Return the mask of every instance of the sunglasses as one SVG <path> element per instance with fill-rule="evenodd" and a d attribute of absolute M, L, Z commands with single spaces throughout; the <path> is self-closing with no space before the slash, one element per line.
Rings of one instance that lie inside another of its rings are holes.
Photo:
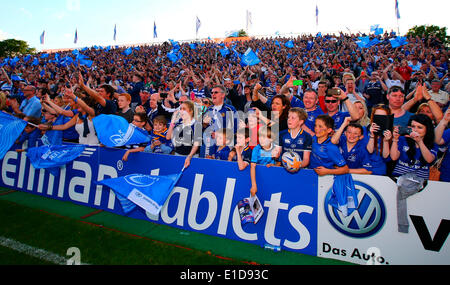
<path fill-rule="evenodd" d="M 325 100 L 325 103 L 336 103 L 339 101 L 335 100 Z"/>

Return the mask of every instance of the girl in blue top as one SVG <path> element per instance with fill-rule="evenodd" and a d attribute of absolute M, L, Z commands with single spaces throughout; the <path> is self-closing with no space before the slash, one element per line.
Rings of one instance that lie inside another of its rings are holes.
<path fill-rule="evenodd" d="M 433 124 L 431 120 L 428 116 L 422 114 L 412 115 L 407 125 L 412 129 L 410 135 L 400 136 L 398 126 L 394 127 L 393 138 L 393 142 L 390 151 L 390 156 L 396 163 L 393 173 L 393 176 L 397 177 L 409 173 L 414 173 L 419 177 L 425 179 L 429 179 L 429 168 L 437 156 L 437 147 L 434 143 L 435 138 Z"/>
<path fill-rule="evenodd" d="M 270 128 L 265 127 L 261 127 L 258 132 L 259 138 L 259 144 L 253 149 L 252 153 L 250 175 L 251 173 L 251 181 L 252 185 L 250 190 L 251 196 L 255 196 L 257 191 L 256 174 L 256 165 L 259 164 L 266 165 L 267 167 L 276 166 L 276 161 L 280 155 L 281 151 L 281 147 L 274 145 L 274 135 Z"/>
<path fill-rule="evenodd" d="M 334 127 L 334 121 L 329 115 L 320 115 L 316 118 L 314 131 L 316 135 L 313 137 L 312 150 L 310 161 L 310 168 L 314 169 L 316 173 L 320 176 L 331 174 L 337 175 L 350 173 L 348 167 L 338 147 L 331 142 L 331 137 Z"/>

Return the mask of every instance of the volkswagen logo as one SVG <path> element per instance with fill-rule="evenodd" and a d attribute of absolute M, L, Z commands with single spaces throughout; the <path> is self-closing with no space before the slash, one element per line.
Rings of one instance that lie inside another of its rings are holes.
<path fill-rule="evenodd" d="M 380 195 L 370 186 L 359 181 L 354 181 L 356 192 L 357 190 L 358 207 L 346 217 L 337 209 L 330 204 L 330 200 L 332 193 L 332 189 L 330 189 L 325 198 L 324 205 L 325 213 L 330 224 L 338 231 L 347 236 L 355 238 L 365 238 L 376 234 L 384 225 L 386 217 L 386 209 L 383 201 Z"/>

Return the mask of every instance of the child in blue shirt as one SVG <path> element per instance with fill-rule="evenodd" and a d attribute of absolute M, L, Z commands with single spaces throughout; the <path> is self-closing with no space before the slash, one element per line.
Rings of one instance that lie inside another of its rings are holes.
<path fill-rule="evenodd" d="M 274 140 L 275 136 L 269 128 L 265 127 L 261 127 L 258 132 L 259 138 L 259 144 L 253 149 L 252 154 L 250 174 L 251 174 L 251 181 L 252 185 L 250 190 L 251 196 L 255 196 L 257 191 L 256 174 L 256 164 L 266 165 L 267 167 L 276 166 L 276 161 L 280 155 L 281 151 L 281 147 L 274 144 Z"/>
<path fill-rule="evenodd" d="M 232 141 L 230 131 L 225 128 L 221 128 L 215 132 L 215 145 L 213 145 L 210 149 L 211 153 L 206 157 L 211 159 L 228 160 L 230 152 L 231 151 L 230 144 Z"/>
<path fill-rule="evenodd" d="M 350 173 L 357 174 L 371 174 L 370 167 L 370 160 L 368 150 L 367 152 L 365 141 L 363 141 L 363 130 L 362 126 L 356 123 L 350 123 L 351 119 L 350 117 L 346 117 L 343 123 L 340 128 L 336 131 L 332 137 L 331 141 L 338 146 L 341 153 L 343 157 L 346 161 Z"/>
<path fill-rule="evenodd" d="M 291 151 L 297 153 L 302 161 L 301 163 L 301 167 L 308 167 L 310 160 L 310 154 L 312 147 L 312 137 L 305 131 L 302 128 L 308 116 L 307 112 L 303 109 L 296 107 L 289 109 L 287 122 L 288 126 L 288 129 L 280 132 L 280 145 L 282 148 L 282 153 L 287 151 Z"/>
<path fill-rule="evenodd" d="M 312 150 L 310 162 L 310 168 L 314 169 L 316 173 L 320 176 L 331 174 L 339 175 L 349 173 L 349 170 L 345 160 L 340 152 L 339 148 L 331 142 L 331 133 L 333 132 L 334 122 L 330 116 L 326 115 L 320 115 L 316 118 L 315 125 L 315 136 L 313 137 Z"/>
<path fill-rule="evenodd" d="M 228 161 L 237 161 L 239 170 L 243 170 L 251 163 L 252 155 L 252 150 L 250 146 L 250 131 L 247 127 L 238 130 L 236 134 L 236 144 L 229 154 Z"/>
<path fill-rule="evenodd" d="M 166 138 L 167 132 L 168 131 L 166 118 L 162 115 L 158 115 L 153 120 L 153 128 L 150 135 L 151 140 L 145 148 L 143 152 L 151 153 L 155 153 L 170 154 L 173 150 L 173 145 L 171 141 Z"/>

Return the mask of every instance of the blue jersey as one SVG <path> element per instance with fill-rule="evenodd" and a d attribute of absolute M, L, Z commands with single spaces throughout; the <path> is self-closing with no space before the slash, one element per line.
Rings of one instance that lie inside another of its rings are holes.
<path fill-rule="evenodd" d="M 425 179 L 429 179 L 429 171 L 430 163 L 423 163 L 420 161 L 421 153 L 420 149 L 416 147 L 415 157 L 411 161 L 406 153 L 409 149 L 406 138 L 404 136 L 400 136 L 398 143 L 398 149 L 400 153 L 400 156 L 396 163 L 393 173 L 393 176 L 400 176 L 407 173 L 413 172 L 419 177 Z M 431 153 L 437 157 L 438 148 L 436 144 L 432 149 L 430 149 Z"/>
<path fill-rule="evenodd" d="M 166 153 L 170 149 L 169 153 L 173 150 L 173 146 L 172 141 L 167 139 L 166 137 L 168 129 L 166 128 L 161 132 L 156 132 L 153 130 L 150 135 L 151 139 L 147 146 L 148 146 L 152 144 L 156 141 L 160 141 L 162 145 L 158 145 L 153 148 L 153 153 Z"/>
<path fill-rule="evenodd" d="M 343 124 L 344 120 L 346 117 L 350 117 L 350 114 L 348 112 L 344 112 L 338 111 L 337 113 L 330 117 L 332 117 L 334 121 L 334 128 L 335 130 L 339 129 L 342 124 Z"/>
<path fill-rule="evenodd" d="M 370 163 L 369 154 L 363 141 L 358 141 L 354 147 L 350 150 L 348 150 L 347 145 L 347 140 L 345 136 L 341 136 L 339 143 L 339 148 L 341 153 L 343 157 L 346 161 L 346 163 L 350 169 L 357 169 L 369 167 L 368 166 L 369 161 Z"/>
<path fill-rule="evenodd" d="M 270 150 L 264 150 L 259 144 L 253 149 L 252 153 L 252 157 L 251 162 L 253 163 L 265 165 L 270 164 L 275 164 L 275 160 L 272 156 L 272 151 L 273 151 L 275 147 L 272 143 Z"/>
<path fill-rule="evenodd" d="M 331 142 L 331 138 L 327 138 L 323 143 L 318 143 L 316 135 L 313 138 L 311 158 L 310 159 L 310 168 L 316 168 L 322 166 L 329 169 L 333 169 L 335 165 L 336 166 L 341 167 L 347 165 L 345 160 L 340 152 L 339 148 Z"/>
<path fill-rule="evenodd" d="M 324 113 L 321 108 L 317 107 L 316 108 L 316 109 L 312 111 L 307 111 L 308 117 L 305 122 L 304 124 L 312 131 L 314 132 L 315 122 L 316 117 L 320 115 L 324 114 Z"/>
<path fill-rule="evenodd" d="M 219 147 L 215 145 L 213 152 L 213 153 L 209 154 L 212 156 L 216 159 L 221 160 L 228 160 L 229 154 L 231 151 L 230 147 L 228 146 L 226 146 L 221 149 L 219 149 Z"/>
<path fill-rule="evenodd" d="M 282 153 L 289 151 L 296 152 L 300 157 L 303 161 L 303 151 L 312 151 L 312 138 L 309 134 L 302 130 L 295 136 L 297 137 L 292 137 L 292 134 L 290 130 L 285 130 L 280 132 L 280 145 L 282 148 Z"/>

